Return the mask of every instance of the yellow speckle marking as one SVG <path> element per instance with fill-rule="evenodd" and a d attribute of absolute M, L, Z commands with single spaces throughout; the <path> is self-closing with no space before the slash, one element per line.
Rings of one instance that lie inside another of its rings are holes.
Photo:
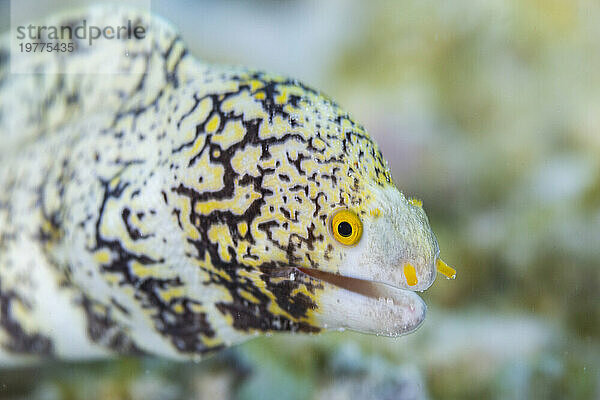
<path fill-rule="evenodd" d="M 202 313 L 207 311 L 200 305 L 192 302 L 193 303 L 188 303 L 188 306 L 192 312 L 197 313 Z"/>
<path fill-rule="evenodd" d="M 438 272 L 439 272 L 445 276 L 449 279 L 455 279 L 456 275 L 456 270 L 453 268 L 449 266 L 443 261 L 439 258 L 436 262 L 436 267 Z"/>
<path fill-rule="evenodd" d="M 218 243 L 218 247 L 219 255 L 221 259 L 227 262 L 231 261 L 231 256 L 228 250 L 228 247 L 233 247 L 233 242 L 229 233 L 229 228 L 225 225 L 220 224 L 218 225 L 213 225 L 209 228 L 208 235 L 209 240 L 214 243 Z"/>
<path fill-rule="evenodd" d="M 414 267 L 410 264 L 406 264 L 404 267 L 404 274 L 406 278 L 408 286 L 414 286 L 418 283 L 418 279 L 416 275 L 416 271 Z"/>
<path fill-rule="evenodd" d="M 218 128 L 220 123 L 220 119 L 218 115 L 214 115 L 207 123 L 205 127 L 205 131 L 208 133 L 212 133 L 216 131 Z"/>
<path fill-rule="evenodd" d="M 121 179 L 121 177 L 122 176 L 118 175 L 111 180 L 109 184 L 111 188 L 116 188 L 118 185 Z"/>
<path fill-rule="evenodd" d="M 229 121 L 225 126 L 221 133 L 216 134 L 212 137 L 211 142 L 220 145 L 221 148 L 226 149 L 232 145 L 240 141 L 244 138 L 246 132 L 242 121 Z"/>
<path fill-rule="evenodd" d="M 242 176 L 247 173 L 253 176 L 259 176 L 260 174 L 258 167 L 261 160 L 260 159 L 262 152 L 262 146 L 246 146 L 243 151 L 239 151 L 235 153 L 231 160 L 231 164 L 235 171 L 239 173 Z M 262 165 L 263 169 L 269 166 Z M 274 168 L 274 161 L 272 166 Z"/>
<path fill-rule="evenodd" d="M 317 137 L 317 138 L 313 140 L 313 147 L 314 147 L 319 150 L 325 150 L 326 148 L 326 144 L 324 141 Z"/>
<path fill-rule="evenodd" d="M 141 279 L 143 279 L 150 276 L 153 276 L 156 272 L 155 268 L 149 267 L 146 266 L 136 261 L 133 261 L 131 265 L 131 269 L 135 276 Z"/>
<path fill-rule="evenodd" d="M 259 304 L 260 304 L 260 302 L 255 296 L 248 292 L 242 289 L 238 289 L 238 294 L 239 292 L 240 296 L 252 303 Z"/>
<path fill-rule="evenodd" d="M 173 308 L 175 312 L 180 314 L 184 313 L 185 310 L 182 304 L 178 303 L 173 306 Z"/>
<path fill-rule="evenodd" d="M 199 153 L 202 148 L 205 144 L 205 136 L 199 136 L 192 147 L 190 148 L 189 153 L 190 157 L 192 157 Z"/>
<path fill-rule="evenodd" d="M 109 252 L 105 250 L 101 250 L 94 255 L 95 261 L 100 264 L 105 264 L 109 262 L 111 257 Z"/>
<path fill-rule="evenodd" d="M 374 217 L 380 217 L 381 215 L 381 210 L 377 208 L 372 210 L 371 209 L 370 215 Z"/>
<path fill-rule="evenodd" d="M 246 236 L 246 234 L 248 230 L 248 224 L 245 222 L 239 222 L 237 226 L 239 232 L 242 237 Z"/>
<path fill-rule="evenodd" d="M 288 91 L 284 88 L 285 89 L 281 89 L 281 94 L 278 96 L 276 96 L 275 101 L 278 104 L 283 104 L 287 103 L 288 99 Z"/>
<path fill-rule="evenodd" d="M 423 204 L 421 200 L 415 198 L 411 198 L 408 200 L 411 205 L 418 207 L 422 207 Z"/>
<path fill-rule="evenodd" d="M 160 292 L 160 296 L 165 302 L 169 302 L 170 300 L 175 298 L 179 298 L 185 295 L 185 289 L 182 287 L 173 287 L 175 288 L 170 288 L 165 291 Z"/>
<path fill-rule="evenodd" d="M 239 186 L 236 190 L 234 197 L 230 199 L 209 201 L 198 203 L 195 206 L 195 211 L 200 214 L 207 215 L 214 210 L 222 210 L 226 209 L 237 215 L 242 215 L 255 200 L 261 198 L 261 194 L 255 191 L 253 187 L 245 186 Z"/>
<path fill-rule="evenodd" d="M 250 86 L 250 90 L 253 92 L 264 87 L 264 83 L 263 82 L 259 80 L 254 79 L 247 82 Z"/>

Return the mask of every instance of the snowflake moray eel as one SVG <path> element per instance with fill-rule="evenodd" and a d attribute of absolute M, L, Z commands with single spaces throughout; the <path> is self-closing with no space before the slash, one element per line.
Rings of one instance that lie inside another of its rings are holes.
<path fill-rule="evenodd" d="M 425 318 L 426 306 L 416 292 L 429 288 L 438 271 L 450 277 L 455 272 L 440 260 L 438 245 L 419 200 L 405 198 L 393 184 L 387 162 L 367 132 L 332 100 L 295 80 L 242 68 L 209 65 L 193 57 L 171 25 L 160 18 L 136 11 L 104 7 L 89 9 L 78 15 L 56 15 L 48 24 L 62 25 L 74 18 L 116 16 L 149 26 L 145 41 L 123 41 L 121 54 L 105 54 L 102 45 L 49 62 L 32 61 L 38 74 L 10 74 L 7 34 L 0 41 L 0 363 L 14 364 L 48 358 L 75 360 L 123 354 L 152 354 L 175 359 L 193 359 L 267 332 L 316 332 L 343 328 L 395 337 L 415 330 Z M 89 66 L 108 61 L 120 63 L 129 73 L 106 75 L 84 73 Z M 77 73 L 55 73 L 66 63 Z"/>

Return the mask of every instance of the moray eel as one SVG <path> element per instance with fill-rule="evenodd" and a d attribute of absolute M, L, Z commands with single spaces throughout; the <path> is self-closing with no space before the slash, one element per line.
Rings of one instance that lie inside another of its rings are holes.
<path fill-rule="evenodd" d="M 45 25 L 65 25 L 74 20 L 115 17 L 149 28 L 145 40 L 121 40 L 117 55 L 100 45 L 52 59 L 27 58 L 38 74 L 10 74 L 8 34 L 0 42 L 0 362 L 7 364 L 50 358 L 73 360 L 105 357 L 118 354 L 150 354 L 176 359 L 193 359 L 267 332 L 317 333 L 327 329 L 347 329 L 395 337 L 413 331 L 424 321 L 426 306 L 416 292 L 429 288 L 439 271 L 451 277 L 455 272 L 440 260 L 438 245 L 420 201 L 407 198 L 394 186 L 387 162 L 367 132 L 331 99 L 293 79 L 241 68 L 210 65 L 193 57 L 170 24 L 156 16 L 120 8 L 101 7 L 51 17 Z M 85 73 L 90 68 L 104 62 L 117 62 L 126 72 L 109 75 Z M 69 74 L 55 73 L 68 67 Z"/>

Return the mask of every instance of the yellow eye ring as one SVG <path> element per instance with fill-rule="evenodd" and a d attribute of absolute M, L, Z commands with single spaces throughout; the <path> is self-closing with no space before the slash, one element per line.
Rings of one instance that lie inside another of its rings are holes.
<path fill-rule="evenodd" d="M 331 217 L 330 229 L 335 239 L 340 243 L 347 246 L 354 246 L 360 241 L 362 234 L 363 227 L 361 221 L 357 215 L 351 211 L 347 210 L 340 210 Z"/>

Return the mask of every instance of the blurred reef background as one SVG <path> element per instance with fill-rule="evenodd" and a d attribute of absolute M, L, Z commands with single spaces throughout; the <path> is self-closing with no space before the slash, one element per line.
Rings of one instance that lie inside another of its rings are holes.
<path fill-rule="evenodd" d="M 451 399 L 600 399 L 600 2 L 567 0 L 381 1 L 337 0 L 152 1 L 152 10 L 176 24 L 195 55 L 210 62 L 240 64 L 295 77 L 333 97 L 369 130 L 390 163 L 395 181 L 404 193 L 422 199 L 445 260 L 459 271 L 455 282 L 440 277 L 423 296 L 430 307 L 426 322 L 416 333 L 398 340 L 338 331 L 317 336 L 283 335 L 261 338 L 224 352 L 201 363 L 174 363 L 156 359 L 129 359 L 72 365 L 55 363 L 33 368 L 0 371 L 0 399 Z M 57 10 L 85 2 L 41 1 L 39 12 Z M 8 0 L 0 0 L 0 32 L 9 29 Z"/>

